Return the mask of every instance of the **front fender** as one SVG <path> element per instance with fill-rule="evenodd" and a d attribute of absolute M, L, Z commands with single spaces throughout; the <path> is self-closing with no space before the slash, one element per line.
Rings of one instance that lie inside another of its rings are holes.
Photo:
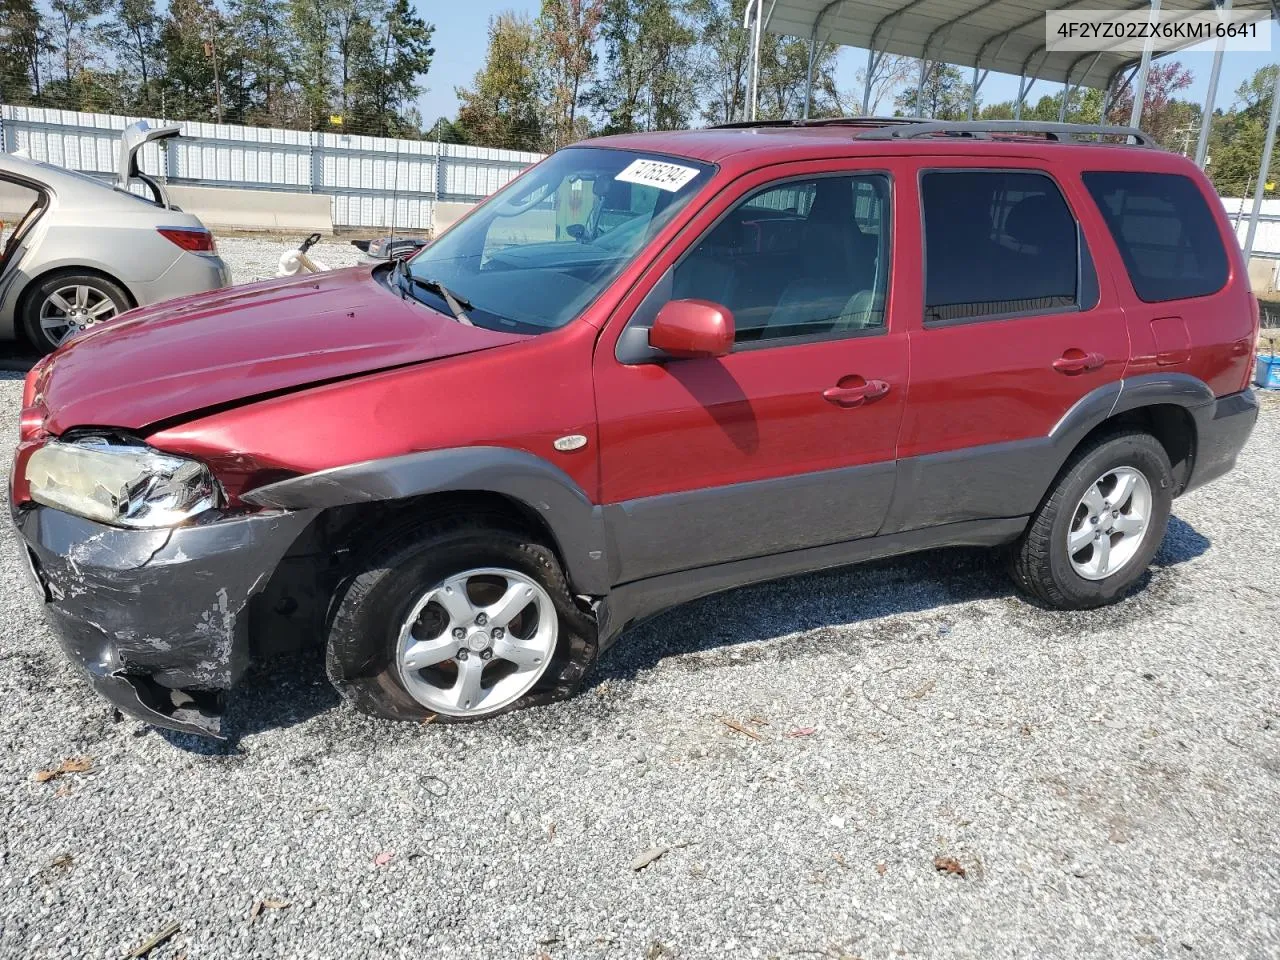
<path fill-rule="evenodd" d="M 287 509 L 328 508 L 351 504 L 396 500 L 436 493 L 457 492 L 492 492 L 523 503 L 544 520 L 556 540 L 575 591 L 590 595 L 603 595 L 610 589 L 603 512 L 567 474 L 548 462 L 527 452 L 503 447 L 479 446 L 420 452 L 337 467 L 266 485 L 244 494 L 242 500 L 260 506 Z"/>

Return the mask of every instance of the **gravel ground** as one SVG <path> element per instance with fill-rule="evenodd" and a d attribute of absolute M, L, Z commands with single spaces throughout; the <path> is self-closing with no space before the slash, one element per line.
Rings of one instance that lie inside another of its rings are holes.
<path fill-rule="evenodd" d="M 218 237 L 217 242 L 219 253 L 230 268 L 235 283 L 243 283 L 275 277 L 281 255 L 291 249 L 295 249 L 304 238 L 300 235 L 269 238 L 245 237 Z M 351 266 L 360 262 L 361 253 L 345 239 L 326 239 L 312 247 L 307 255 L 332 269 Z"/>
<path fill-rule="evenodd" d="M 62 659 L 29 589 L 7 523 L 0 535 L 0 957 L 119 958 L 174 922 L 181 928 L 152 958 L 493 958 L 966 957 L 1280 957 L 1280 659 L 1276 655 L 1275 531 L 1280 528 L 1280 404 L 1271 399 L 1236 472 L 1177 503 L 1175 519 L 1144 591 L 1105 611 L 1059 615 L 1023 603 L 985 553 L 955 551 L 743 589 L 670 612 L 625 636 L 578 700 L 467 727 L 405 726 L 368 719 L 337 703 L 314 654 L 256 669 L 232 700 L 229 724 L 240 742 L 227 749 L 116 718 Z M 0 373 L 0 437 L 15 435 L 20 381 Z M 91 757 L 91 768 L 40 783 L 32 775 L 74 757 Z M 639 871 L 632 861 L 654 846 L 667 853 Z M 935 858 L 953 858 L 964 875 L 937 870 Z"/>

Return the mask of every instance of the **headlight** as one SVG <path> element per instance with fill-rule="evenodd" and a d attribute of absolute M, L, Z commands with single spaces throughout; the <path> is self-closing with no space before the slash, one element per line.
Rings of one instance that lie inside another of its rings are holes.
<path fill-rule="evenodd" d="M 163 453 L 140 444 L 121 443 L 104 437 L 89 437 L 74 441 L 51 441 L 30 455 L 25 473 L 32 500 L 108 524 L 136 528 L 156 528 L 176 525 L 218 504 L 217 486 L 207 467 L 200 462 Z"/>

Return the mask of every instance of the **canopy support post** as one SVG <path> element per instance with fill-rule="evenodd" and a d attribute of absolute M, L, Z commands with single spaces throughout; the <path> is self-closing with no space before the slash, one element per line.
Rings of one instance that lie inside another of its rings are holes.
<path fill-rule="evenodd" d="M 928 61 L 923 58 L 920 61 L 920 69 L 916 88 L 915 109 L 914 116 L 917 118 L 923 118 L 923 104 L 924 88 L 926 81 L 928 69 Z"/>
<path fill-rule="evenodd" d="M 1277 126 L 1280 121 L 1280 71 L 1278 69 L 1272 91 L 1272 99 L 1266 137 L 1258 175 L 1254 190 L 1253 203 L 1244 245 L 1244 257 L 1247 264 L 1252 254 L 1273 151 L 1276 137 Z"/>
<path fill-rule="evenodd" d="M 806 82 L 802 118 L 807 121 L 810 117 L 815 62 L 817 35 L 817 24 L 816 21 L 809 40 Z"/>
<path fill-rule="evenodd" d="M 870 115 L 870 100 L 873 78 L 880 62 L 880 57 L 873 48 L 868 48 L 868 56 L 865 77 L 862 107 L 862 115 Z"/>
<path fill-rule="evenodd" d="M 1023 107 L 1025 101 L 1031 90 L 1038 78 L 1039 70 L 1037 69 L 1036 73 L 1028 78 L 1024 74 L 1020 77 L 1019 84 L 1019 92 L 1017 100 L 1015 104 L 1014 119 L 1021 120 Z"/>
<path fill-rule="evenodd" d="M 1130 119 L 1129 126 L 1139 128 L 1141 119 L 1147 81 L 1153 49 L 1153 40 L 1149 37 L 1145 42 L 1134 91 L 1134 101 Z M 1150 0 L 1150 10 L 1149 23 L 1154 23 L 1158 21 L 1161 4 L 1161 0 Z"/>
<path fill-rule="evenodd" d="M 748 62 L 747 101 L 744 113 L 744 119 L 753 123 L 757 118 L 759 65 L 763 9 L 763 0 L 749 0 L 745 15 L 752 20 L 751 50 Z"/>
<path fill-rule="evenodd" d="M 981 71 L 981 75 L 979 75 L 979 69 L 977 61 L 975 61 L 973 72 L 973 79 L 971 83 L 971 92 L 968 110 L 968 119 L 973 121 L 976 108 L 977 96 L 982 86 L 989 74 L 990 70 Z"/>
<path fill-rule="evenodd" d="M 1220 37 L 1215 44 L 1215 51 L 1205 101 L 1202 110 L 1202 117 L 1195 159 L 1196 165 L 1203 170 L 1206 165 L 1208 145 L 1222 64 L 1225 44 L 1224 39 Z M 1222 13 L 1230 12 L 1232 0 L 1215 0 L 1215 4 Z"/>

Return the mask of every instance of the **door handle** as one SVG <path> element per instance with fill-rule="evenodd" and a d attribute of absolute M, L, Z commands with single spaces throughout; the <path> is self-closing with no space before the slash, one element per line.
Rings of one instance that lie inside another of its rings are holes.
<path fill-rule="evenodd" d="M 887 382 L 880 380 L 871 380 L 847 386 L 833 386 L 823 391 L 823 397 L 829 402 L 842 407 L 853 407 L 877 400 L 886 395 L 890 390 L 890 386 Z"/>
<path fill-rule="evenodd" d="M 1054 369 L 1063 374 L 1072 375 L 1096 370 L 1104 366 L 1106 359 L 1101 353 L 1095 352 L 1086 353 L 1076 348 L 1070 348 L 1061 357 L 1053 361 L 1052 365 Z"/>

